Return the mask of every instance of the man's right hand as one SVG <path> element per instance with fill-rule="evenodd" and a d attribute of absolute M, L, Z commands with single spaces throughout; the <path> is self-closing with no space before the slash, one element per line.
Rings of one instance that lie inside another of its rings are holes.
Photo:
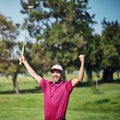
<path fill-rule="evenodd" d="M 26 59 L 25 58 L 25 57 L 21 55 L 19 58 L 19 61 L 23 63 Z"/>

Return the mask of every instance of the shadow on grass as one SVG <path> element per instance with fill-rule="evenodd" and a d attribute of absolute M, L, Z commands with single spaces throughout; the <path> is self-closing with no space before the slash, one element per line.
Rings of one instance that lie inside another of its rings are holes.
<path fill-rule="evenodd" d="M 76 87 L 88 87 L 92 89 L 90 90 L 92 90 L 94 94 L 101 94 L 103 93 L 99 91 L 99 87 L 100 85 L 105 83 L 110 84 L 110 83 L 119 84 L 120 83 L 120 79 L 116 79 L 116 80 L 111 81 L 113 82 L 107 82 L 101 81 L 103 80 L 98 81 L 98 85 L 96 85 L 96 81 L 87 82 L 83 82 L 77 85 Z"/>
<path fill-rule="evenodd" d="M 42 90 L 38 87 L 37 89 L 37 87 L 34 89 L 29 89 L 19 90 L 19 94 L 23 94 L 32 93 L 42 93 Z M 15 94 L 15 91 L 14 90 L 11 90 L 7 91 L 0 91 L 0 94 Z"/>
<path fill-rule="evenodd" d="M 97 104 L 102 104 L 110 102 L 110 100 L 108 99 L 101 99 L 94 102 Z"/>
<path fill-rule="evenodd" d="M 93 82 L 83 82 L 77 85 L 76 87 L 87 87 L 94 86 L 96 83 L 96 81 L 91 81 Z M 98 81 L 98 85 L 99 84 L 109 83 L 107 84 L 112 83 L 120 84 L 120 79 L 116 79 L 118 80 L 114 80 L 111 82 L 107 82 L 101 81 L 103 80 Z"/>
<path fill-rule="evenodd" d="M 101 94 L 99 91 L 99 89 L 96 89 L 95 86 L 95 81 L 93 82 L 89 83 L 91 82 L 83 82 L 76 86 L 77 87 L 90 87 L 93 91 L 93 93 L 97 94 L 95 93 L 100 94 Z M 19 90 L 20 95 L 21 94 L 34 93 L 40 93 L 43 91 L 38 87 L 34 88 L 36 89 L 29 89 Z M 0 91 L 0 94 L 15 94 L 15 91 L 13 90 L 10 90 L 6 91 Z M 115 80 L 111 82 L 108 83 L 114 83 L 119 84 L 120 83 L 120 79 L 116 79 L 118 80 Z M 98 80 L 99 85 L 102 84 L 106 83 L 107 82 L 99 81 Z"/>

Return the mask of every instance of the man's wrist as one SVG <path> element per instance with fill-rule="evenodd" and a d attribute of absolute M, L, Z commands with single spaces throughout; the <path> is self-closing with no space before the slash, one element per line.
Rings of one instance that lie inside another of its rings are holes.
<path fill-rule="evenodd" d="M 26 61 L 25 57 L 22 62 L 25 63 L 23 62 L 27 62 Z"/>
<path fill-rule="evenodd" d="M 83 61 L 85 60 L 81 61 L 81 64 L 84 64 L 85 61 Z"/>

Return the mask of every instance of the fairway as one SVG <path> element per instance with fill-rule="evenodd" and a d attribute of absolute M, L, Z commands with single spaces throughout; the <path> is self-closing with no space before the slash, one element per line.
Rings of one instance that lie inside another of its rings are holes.
<path fill-rule="evenodd" d="M 104 120 L 120 120 L 120 84 L 118 83 L 111 83 L 107 84 L 100 84 L 99 87 L 99 93 L 95 93 L 93 89 L 90 88 L 92 87 L 76 87 L 73 91 L 71 95 L 67 112 L 66 116 L 67 120 Z M 6 93 L 5 90 L 7 91 L 12 90 L 12 85 L 9 80 L 1 81 L 0 79 L 0 120 L 43 120 L 44 113 L 43 112 L 43 95 L 40 90 L 38 90 L 39 85 L 38 87 L 37 83 L 30 79 L 31 80 L 25 81 L 27 80 L 19 81 L 19 86 L 21 90 L 21 94 L 17 95 L 16 95 L 12 93 Z M 28 92 L 28 88 L 32 90 Z M 27 92 L 23 92 L 23 90 L 26 90 Z"/>

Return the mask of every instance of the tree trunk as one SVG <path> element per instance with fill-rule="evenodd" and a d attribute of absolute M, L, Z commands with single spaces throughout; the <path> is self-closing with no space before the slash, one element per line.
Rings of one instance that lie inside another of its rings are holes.
<path fill-rule="evenodd" d="M 63 73 L 64 71 L 63 76 L 63 81 L 67 81 L 66 80 L 65 68 L 63 64 L 61 62 L 61 64 L 63 68 Z"/>
<path fill-rule="evenodd" d="M 120 74 L 118 70 L 117 73 L 117 79 L 120 79 Z"/>
<path fill-rule="evenodd" d="M 113 73 L 114 73 L 116 69 L 109 67 L 108 67 L 104 69 L 103 74 L 103 80 L 102 78 L 103 82 L 112 82 L 113 80 Z"/>
<path fill-rule="evenodd" d="M 90 83 L 92 82 L 92 70 L 88 68 L 88 70 L 86 67 L 86 71 L 89 84 Z"/>
<path fill-rule="evenodd" d="M 16 94 L 19 94 L 18 83 L 17 82 L 17 78 L 18 72 L 17 71 L 13 73 L 13 79 L 12 77 L 13 83 L 13 87 Z"/>

